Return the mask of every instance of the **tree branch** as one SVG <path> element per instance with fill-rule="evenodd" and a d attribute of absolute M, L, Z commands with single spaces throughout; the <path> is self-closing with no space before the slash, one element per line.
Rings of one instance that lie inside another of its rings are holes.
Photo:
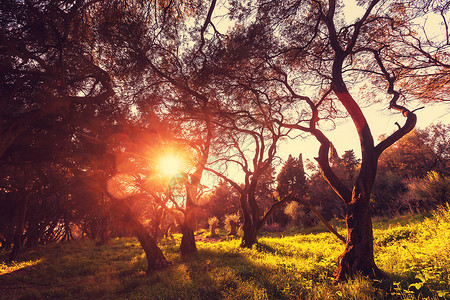
<path fill-rule="evenodd" d="M 346 244 L 346 239 L 335 230 L 331 224 L 327 221 L 326 220 L 320 213 L 309 201 L 301 199 L 295 199 L 295 201 L 302 204 L 310 209 L 319 219 L 326 227 L 331 233 L 332 233 L 340 240 L 345 244 Z"/>

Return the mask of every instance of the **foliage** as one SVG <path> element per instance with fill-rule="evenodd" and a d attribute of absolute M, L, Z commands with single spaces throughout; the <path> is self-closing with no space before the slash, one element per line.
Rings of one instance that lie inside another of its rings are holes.
<path fill-rule="evenodd" d="M 450 158 L 450 154 L 448 134 L 450 128 L 450 124 L 446 125 L 439 123 L 433 124 L 424 129 L 415 129 L 388 149 L 380 156 L 379 163 L 379 172 L 382 174 L 390 172 L 402 177 L 409 178 L 422 178 L 430 171 L 435 171 L 441 173 L 449 172 L 446 169 Z"/>
<path fill-rule="evenodd" d="M 210 236 L 212 237 L 217 236 L 216 231 L 218 225 L 219 227 L 219 218 L 218 220 L 216 216 L 214 216 L 210 218 L 209 217 L 208 221 L 210 232 Z"/>
<path fill-rule="evenodd" d="M 246 62 L 241 64 L 250 74 L 242 85 L 250 92 L 260 94 L 262 98 L 283 105 L 286 110 L 275 121 L 286 128 L 296 129 L 305 134 L 311 134 L 320 144 L 316 160 L 323 176 L 345 205 L 345 211 L 349 232 L 346 249 L 340 257 L 336 279 L 343 281 L 350 275 L 361 273 L 365 275 L 381 278 L 383 274 L 376 265 L 373 254 L 372 224 L 370 220 L 370 206 L 371 194 L 377 171 L 377 161 L 381 154 L 415 127 L 417 118 L 414 110 L 410 110 L 413 88 L 404 82 L 426 76 L 427 72 L 445 72 L 447 78 L 448 34 L 437 36 L 435 44 L 429 41 L 423 41 L 444 56 L 433 60 L 428 47 L 421 48 L 421 40 L 412 28 L 421 9 L 417 5 L 411 10 L 406 10 L 406 5 L 399 1 L 357 1 L 363 12 L 353 18 L 346 18 L 344 4 L 333 1 L 248 1 L 255 9 L 242 12 L 247 18 L 239 17 L 240 25 L 233 32 L 231 50 L 237 49 L 236 45 L 244 45 L 245 50 L 236 55 L 235 50 L 230 52 L 232 59 Z M 350 117 L 355 127 L 361 147 L 361 162 L 356 175 L 355 155 L 347 152 L 342 166 L 350 176 L 342 176 L 333 168 L 336 164 L 334 147 L 326 135 L 325 129 L 328 124 L 333 128 L 337 125 L 336 120 L 342 117 Z M 364 101 L 371 104 L 378 101 L 389 102 L 389 108 L 395 110 L 406 118 L 403 125 L 398 124 L 397 130 L 378 143 L 375 143 L 366 117 L 362 109 Z M 442 27 L 448 33 L 448 7 L 440 2 L 437 6 L 444 23 Z M 354 89 L 362 82 L 366 83 L 374 93 L 364 93 L 357 96 Z M 437 81 L 443 86 L 448 79 L 438 80 L 436 75 Z M 422 56 L 416 60 L 416 55 Z"/>
<path fill-rule="evenodd" d="M 379 246 L 377 251 L 380 262 L 384 265 L 384 269 L 394 275 L 390 293 L 392 295 L 404 297 L 410 295 L 421 295 L 435 298 L 442 297 L 450 297 L 450 292 L 448 286 L 450 275 L 450 269 L 448 256 L 443 253 L 447 252 L 450 246 L 449 237 L 450 221 L 450 207 L 447 205 L 441 207 L 434 212 L 431 218 L 427 218 L 420 222 L 414 221 L 407 224 L 390 229 L 390 233 L 384 232 L 384 230 L 375 230 L 374 232 L 376 239 L 380 236 L 389 236 L 393 237 L 390 243 L 384 247 Z M 389 253 L 395 253 L 395 255 L 389 257 Z"/>
<path fill-rule="evenodd" d="M 380 158 L 378 171 L 371 198 L 371 210 L 374 215 L 386 215 L 393 216 L 408 212 L 415 213 L 419 211 L 431 210 L 448 198 L 446 184 L 448 171 L 446 167 L 449 161 L 448 134 L 448 125 L 437 123 L 422 129 L 416 129 L 383 153 Z M 335 194 L 311 162 L 307 162 L 310 174 L 307 184 L 311 203 L 321 208 L 321 213 L 329 219 L 333 217 L 343 217 L 344 211 L 341 201 Z M 352 150 L 347 150 L 341 157 L 334 151 L 332 157 L 332 168 L 349 186 L 354 177 L 360 162 L 355 156 Z"/>
<path fill-rule="evenodd" d="M 301 199 L 306 195 L 307 191 L 306 178 L 304 169 L 303 164 L 302 155 L 299 156 L 299 158 L 295 158 L 290 155 L 289 156 L 279 173 L 277 177 L 277 187 L 276 189 L 280 198 L 284 197 L 290 193 L 293 193 L 294 197 Z"/>
<path fill-rule="evenodd" d="M 309 209 L 298 203 L 298 202 L 293 201 L 289 203 L 285 207 L 284 211 L 287 216 L 291 219 L 291 223 L 296 226 L 302 226 L 306 228 L 311 227 L 317 224 L 317 221 L 309 210 Z"/>
<path fill-rule="evenodd" d="M 301 153 L 299 158 L 295 158 L 290 155 L 284 164 L 277 176 L 277 183 L 276 192 L 278 193 L 278 197 L 282 198 L 286 196 L 291 192 L 293 197 L 298 199 L 302 199 L 306 196 L 308 189 L 308 185 L 306 179 L 305 171 L 303 165 L 303 161 Z M 290 218 L 295 220 L 298 219 L 292 216 L 294 215 L 289 215 L 286 211 L 291 203 L 287 203 L 275 212 L 273 217 L 274 221 L 284 227 L 288 224 Z"/>
<path fill-rule="evenodd" d="M 434 2 L 432 11 L 418 3 L 408 10 L 402 2 L 358 1 L 366 10 L 353 24 L 342 17 L 342 5 L 330 0 L 327 6 L 319 1 L 268 2 L 249 1 L 251 9 L 232 0 L 230 6 L 240 10 L 229 15 L 238 22 L 225 35 L 215 27 L 216 2 L 193 1 L 19 1 L 5 0 L 0 3 L 1 42 L 0 101 L 0 181 L 2 217 L 0 237 L 8 247 L 14 244 L 12 254 L 19 253 L 24 242 L 32 246 L 71 237 L 71 230 L 75 225 L 92 238 L 107 235 L 106 223 L 113 220 L 111 212 L 119 206 L 108 202 L 114 198 L 121 200 L 129 218 L 133 213 L 146 220 L 155 237 L 159 236 L 168 213 L 181 224 L 183 235 L 181 251 L 195 252 L 194 230 L 203 173 L 206 169 L 229 183 L 238 191 L 244 223 L 243 246 L 251 248 L 264 224 L 269 222 L 275 208 L 285 204 L 273 201 L 274 165 L 279 141 L 296 135 L 296 130 L 313 135 L 320 144 L 318 161 L 323 175 L 345 203 L 348 220 L 356 220 L 351 228 L 368 234 L 352 242 L 349 234 L 349 246 L 359 254 L 342 256 L 343 266 L 351 266 L 355 259 L 368 265 L 361 270 L 377 269 L 372 258 L 372 241 L 369 202 L 379 156 L 415 126 L 417 116 L 405 106 L 413 94 L 427 101 L 434 98 L 410 82 L 418 78 L 440 92 L 448 80 L 448 6 Z M 410 178 L 424 178 L 430 164 L 439 173 L 448 176 L 448 126 L 435 126 L 432 135 L 418 133 L 393 147 L 381 161 L 380 168 Z M 362 80 L 380 95 L 371 100 L 371 93 L 365 93 L 363 99 L 370 103 L 389 99 L 389 107 L 406 116 L 406 124 L 376 145 L 361 108 L 362 104 L 352 93 Z M 146 148 L 143 139 L 155 143 L 154 136 L 167 139 L 169 135 L 191 150 L 192 172 L 180 173 L 163 184 L 149 159 L 159 150 Z M 362 160 L 358 161 L 351 150 L 339 158 L 323 130 L 347 115 L 353 119 L 361 144 Z M 423 40 L 414 33 L 414 21 L 424 8 L 426 13 L 441 15 L 447 35 L 442 41 Z M 448 184 L 436 176 L 408 188 L 415 202 L 427 197 L 446 203 Z M 311 202 L 326 211 L 328 219 L 337 214 L 331 208 L 341 208 L 313 173 L 311 183 L 316 189 L 310 195 Z M 307 189 L 294 191 L 294 187 L 304 187 L 304 173 L 289 186 L 280 185 L 279 196 L 290 190 L 301 199 Z M 244 184 L 238 183 L 229 177 L 232 164 L 243 172 Z M 340 278 L 360 270 L 345 270 Z M 148 236 L 142 225 L 141 236 Z M 216 198 L 223 201 L 224 192 Z M 225 213 L 236 212 L 235 207 Z M 393 179 L 387 186 L 394 187 Z"/>
<path fill-rule="evenodd" d="M 425 211 L 430 210 L 439 205 L 444 205 L 450 202 L 450 177 L 445 175 L 440 174 L 435 171 L 431 171 L 423 178 L 410 181 L 408 185 L 408 192 L 403 195 L 402 199 L 402 204 L 409 207 L 414 212 Z"/>
<path fill-rule="evenodd" d="M 312 166 L 312 162 L 308 162 L 311 173 L 307 182 L 308 186 L 308 191 L 309 201 L 315 206 L 320 209 L 320 213 L 324 216 L 326 220 L 330 220 L 333 218 L 345 218 L 345 207 L 341 198 L 334 192 L 329 183 L 325 180 L 320 171 Z M 360 160 L 356 158 L 352 150 L 345 151 L 341 158 L 334 147 L 333 147 L 330 152 L 332 162 L 331 167 L 335 174 L 339 176 L 347 186 L 351 186 L 354 178 L 359 167 Z"/>
<path fill-rule="evenodd" d="M 382 235 L 378 235 L 374 242 L 378 245 L 381 246 L 385 246 L 405 240 L 411 239 L 417 235 L 416 229 L 415 228 L 403 227 L 399 227 L 390 229 L 384 231 Z"/>
<path fill-rule="evenodd" d="M 90 240 L 54 244 L 27 251 L 22 262 L 6 263 L 1 257 L 0 274 L 2 290 L 1 299 L 48 298 L 70 299 L 77 298 L 123 298 L 146 299 L 150 295 L 155 298 L 212 299 L 265 299 L 270 298 L 297 299 L 380 299 L 384 298 L 403 299 L 445 298 L 450 296 L 450 260 L 447 253 L 450 248 L 450 206 L 436 210 L 430 218 L 416 217 L 385 220 L 374 218 L 377 262 L 390 278 L 374 282 L 358 276 L 346 283 L 332 285 L 332 275 L 336 266 L 336 258 L 343 246 L 330 233 L 318 226 L 315 234 L 298 232 L 288 236 L 273 233 L 269 236 L 261 237 L 258 244 L 252 249 L 240 249 L 238 238 L 214 243 L 209 241 L 198 242 L 199 254 L 190 260 L 181 260 L 174 240 L 164 240 L 161 245 L 165 254 L 174 264 L 172 268 L 145 275 L 146 264 L 144 254 L 137 241 L 129 238 L 111 239 L 107 245 L 97 246 Z"/>
<path fill-rule="evenodd" d="M 274 186 L 276 182 L 275 177 L 275 168 L 271 164 L 263 173 L 259 179 L 257 183 L 255 192 L 255 196 L 258 200 L 259 212 L 260 215 L 264 215 L 270 207 L 274 200 Z"/>
<path fill-rule="evenodd" d="M 236 235 L 238 226 L 240 221 L 240 215 L 237 213 L 233 214 L 229 214 L 225 215 L 225 227 L 229 232 L 230 235 Z"/>
<path fill-rule="evenodd" d="M 382 172 L 378 172 L 377 177 L 375 182 L 371 199 L 371 208 L 374 215 L 396 215 L 400 213 L 404 212 L 404 208 L 401 203 L 400 198 L 408 191 L 407 184 L 404 177 L 393 172 Z"/>
<path fill-rule="evenodd" d="M 219 224 L 219 220 L 216 216 L 212 216 L 214 217 L 210 217 L 208 220 L 208 223 L 211 228 L 213 227 L 217 227 Z"/>
<path fill-rule="evenodd" d="M 229 184 L 225 181 L 221 180 L 217 186 L 215 186 L 210 194 L 205 196 L 207 204 L 206 203 L 207 209 L 210 214 L 214 215 L 220 219 L 223 219 L 225 215 L 229 214 L 233 214 L 238 212 L 240 207 L 239 201 L 239 197 L 235 189 Z"/>
<path fill-rule="evenodd" d="M 439 204 L 444 204 L 448 195 L 448 165 L 450 156 L 448 134 L 449 126 L 440 123 L 431 125 L 424 129 L 415 129 L 382 154 L 379 161 L 379 167 L 372 195 L 371 208 L 376 215 L 393 215 L 407 212 L 416 213 L 414 212 L 434 209 Z"/>

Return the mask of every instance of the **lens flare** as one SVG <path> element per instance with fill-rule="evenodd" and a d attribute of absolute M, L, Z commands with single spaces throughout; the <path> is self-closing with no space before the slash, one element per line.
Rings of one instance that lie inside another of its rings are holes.
<path fill-rule="evenodd" d="M 172 177 L 178 174 L 182 171 L 184 167 L 184 163 L 183 159 L 177 156 L 171 154 L 167 154 L 169 155 L 164 156 L 160 159 L 159 166 L 160 171 L 163 175 L 167 176 Z"/>

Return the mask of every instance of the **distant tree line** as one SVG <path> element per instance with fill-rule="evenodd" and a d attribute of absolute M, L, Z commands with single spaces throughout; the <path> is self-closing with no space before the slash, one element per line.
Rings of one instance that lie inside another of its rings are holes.
<path fill-rule="evenodd" d="M 450 201 L 450 183 L 449 179 L 450 171 L 449 125 L 438 123 L 423 129 L 415 129 L 383 154 L 380 158 L 377 176 L 372 194 L 371 209 L 373 215 L 384 216 L 393 216 L 409 213 L 419 213 L 432 210 L 440 205 L 444 205 Z M 296 195 L 302 199 L 306 198 L 328 221 L 334 218 L 341 219 L 345 218 L 345 208 L 311 161 L 307 160 L 308 169 L 304 170 L 302 157 L 295 158 L 290 155 L 281 169 L 275 180 L 267 183 L 267 188 L 273 192 L 258 196 L 265 199 L 260 201 L 262 211 L 269 209 L 276 196 L 285 195 L 294 190 Z M 276 230 L 283 230 L 289 225 L 304 227 L 311 227 L 321 222 L 307 206 L 295 201 L 291 201 L 275 212 L 267 225 L 275 225 Z M 239 213 L 238 196 L 231 186 L 222 181 L 210 194 L 206 195 L 207 211 L 223 222 L 228 214 Z M 355 155 L 353 150 L 345 151 L 341 156 L 333 149 L 331 165 L 335 172 L 346 179 L 347 185 L 351 183 L 360 167 L 360 160 Z"/>

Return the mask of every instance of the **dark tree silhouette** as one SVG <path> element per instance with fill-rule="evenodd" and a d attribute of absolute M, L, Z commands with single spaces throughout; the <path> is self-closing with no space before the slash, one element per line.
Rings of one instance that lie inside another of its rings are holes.
<path fill-rule="evenodd" d="M 289 134 L 289 130 L 284 130 L 276 124 L 266 121 L 272 113 L 271 108 L 261 103 L 261 99 L 257 96 L 253 98 L 247 98 L 235 112 L 229 109 L 220 112 L 222 118 L 217 122 L 217 126 L 223 128 L 219 143 L 220 150 L 215 153 L 216 160 L 212 160 L 210 164 L 206 169 L 231 185 L 240 194 L 240 201 L 244 223 L 243 228 L 244 233 L 241 245 L 242 247 L 251 248 L 257 241 L 257 235 L 274 211 L 288 200 L 288 195 L 271 204 L 269 209 L 261 214 L 261 207 L 265 197 L 267 203 L 267 195 L 258 194 L 258 188 L 264 179 L 265 172 L 270 171 L 275 160 L 278 141 Z M 225 171 L 233 166 L 238 169 L 244 177 L 241 185 L 233 178 Z M 261 105 L 255 105 L 259 100 Z M 246 148 L 251 145 L 252 150 Z M 230 108 L 236 106 L 230 104 Z"/>
<path fill-rule="evenodd" d="M 80 124 L 92 122 L 94 116 L 99 117 L 113 107 L 105 104 L 114 95 L 111 79 L 94 58 L 95 50 L 90 43 L 87 13 L 93 2 L 87 1 L 69 1 L 62 8 L 61 3 L 53 1 L 43 3 L 39 1 L 2 1 L 0 5 L 0 21 L 1 27 L 0 42 L 0 154 L 1 164 L 17 165 L 25 161 L 32 161 L 32 165 L 45 165 L 45 170 L 53 170 L 45 175 L 42 171 L 38 179 L 42 186 L 50 186 L 43 182 L 53 172 L 66 172 L 76 160 L 77 150 L 69 144 L 76 144 L 75 132 L 86 133 Z M 20 248 L 23 241 L 25 219 L 30 210 L 27 205 L 35 203 L 27 196 L 22 203 L 15 228 L 15 248 Z M 36 216 L 36 220 L 28 224 L 31 230 L 26 233 L 30 238 L 27 242 L 34 245 L 42 236 L 43 230 L 31 225 L 51 222 L 48 228 L 54 228 L 59 220 L 54 215 L 50 222 L 47 216 Z M 67 196 L 67 189 L 54 188 L 54 192 L 48 192 L 55 198 Z M 42 195 L 40 201 L 48 201 L 49 195 Z M 22 190 L 27 190 L 24 176 Z M 49 180 L 56 186 L 58 181 L 53 178 Z M 12 259 L 17 258 L 16 251 L 12 251 Z"/>
<path fill-rule="evenodd" d="M 200 184 L 204 168 L 208 158 L 213 134 L 211 110 L 212 102 L 216 101 L 213 88 L 208 83 L 208 54 L 221 37 L 210 20 L 215 8 L 216 0 L 209 3 L 198 1 L 188 3 L 180 2 L 149 2 L 133 5 L 125 1 L 116 1 L 109 5 L 100 9 L 102 14 L 96 22 L 104 43 L 104 59 L 117 80 L 124 89 L 122 95 L 135 105 L 139 118 L 145 122 L 150 122 L 148 115 L 153 113 L 163 116 L 167 116 L 180 126 L 179 138 L 196 151 L 198 160 L 186 183 L 186 201 L 184 211 L 185 218 L 182 225 L 183 236 L 180 248 L 181 253 L 185 255 L 196 252 L 194 235 L 196 206 L 200 194 Z M 196 14 L 195 18 L 189 16 L 189 14 Z M 112 59 L 115 63 L 109 63 Z"/>
<path fill-rule="evenodd" d="M 0 90 L 1 94 L 0 157 L 4 154 L 14 141 L 32 125 L 48 116 L 67 117 L 79 113 L 83 110 L 94 110 L 99 107 L 114 94 L 110 77 L 96 62 L 93 45 L 90 44 L 88 22 L 86 18 L 88 10 L 92 2 L 80 0 L 70 2 L 63 8 L 56 2 L 27 1 L 23 2 L 11 1 L 2 1 L 0 20 L 2 30 L 0 34 L 1 43 L 0 50 L 1 69 L 0 73 L 1 79 Z"/>
<path fill-rule="evenodd" d="M 226 214 L 234 214 L 238 212 L 240 208 L 239 200 L 239 196 L 235 190 L 228 182 L 222 180 L 215 186 L 210 194 L 206 196 L 207 205 L 207 209 L 210 214 L 215 216 L 223 222 Z"/>
<path fill-rule="evenodd" d="M 295 158 L 290 155 L 286 161 L 277 177 L 277 192 L 282 198 L 292 192 L 296 197 L 301 199 L 306 195 L 307 191 L 306 175 L 303 166 L 302 155 L 299 156 L 299 158 Z"/>

